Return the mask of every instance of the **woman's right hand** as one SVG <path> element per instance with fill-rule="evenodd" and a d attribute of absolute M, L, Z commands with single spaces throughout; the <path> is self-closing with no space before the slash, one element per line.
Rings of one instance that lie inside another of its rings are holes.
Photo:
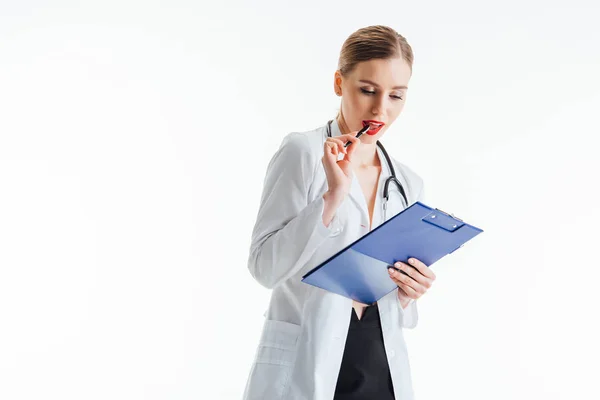
<path fill-rule="evenodd" d="M 360 139 L 356 137 L 358 130 L 350 133 L 334 137 L 329 137 L 324 144 L 324 154 L 322 158 L 322 162 L 325 170 L 328 186 L 328 192 L 335 193 L 344 198 L 349 192 L 353 176 L 352 165 L 351 165 L 354 152 L 360 144 Z M 344 158 L 338 161 L 338 154 L 344 153 Z M 348 148 L 344 148 L 344 144 L 350 141 L 351 143 Z"/>

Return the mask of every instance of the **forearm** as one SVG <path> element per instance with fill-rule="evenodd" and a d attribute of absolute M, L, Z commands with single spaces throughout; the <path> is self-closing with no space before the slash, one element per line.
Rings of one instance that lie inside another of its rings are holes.
<path fill-rule="evenodd" d="M 324 203 L 324 209 L 322 219 L 323 223 L 327 228 L 329 225 L 335 216 L 336 212 L 344 198 L 344 196 L 342 193 L 333 191 L 328 191 L 323 195 Z"/>

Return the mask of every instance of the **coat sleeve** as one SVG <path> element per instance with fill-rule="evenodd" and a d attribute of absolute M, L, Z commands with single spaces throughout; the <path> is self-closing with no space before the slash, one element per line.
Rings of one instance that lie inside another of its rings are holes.
<path fill-rule="evenodd" d="M 298 272 L 331 234 L 339 230 L 340 224 L 337 214 L 327 228 L 323 223 L 324 199 L 319 195 L 312 202 L 308 201 L 309 188 L 313 181 L 316 168 L 321 158 L 311 150 L 307 137 L 300 133 L 289 133 L 284 139 L 268 165 L 256 222 L 252 233 L 248 264 L 251 275 L 264 287 L 272 289 Z"/>
<path fill-rule="evenodd" d="M 398 296 L 396 296 L 397 302 L 398 307 L 401 314 L 402 314 L 403 328 L 413 329 L 417 326 L 418 320 L 418 314 L 417 303 L 415 300 L 411 299 L 408 305 L 404 309 L 402 306 Z M 417 198 L 417 201 L 425 202 L 424 192 L 423 185 L 421 185 L 420 193 Z"/>

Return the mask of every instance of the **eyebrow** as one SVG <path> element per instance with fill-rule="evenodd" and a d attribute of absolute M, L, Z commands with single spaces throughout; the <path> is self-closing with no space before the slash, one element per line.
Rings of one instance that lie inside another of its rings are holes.
<path fill-rule="evenodd" d="M 359 80 L 359 82 L 366 83 L 370 84 L 376 87 L 379 87 L 379 85 L 372 81 L 368 80 Z M 401 85 L 403 86 L 396 86 L 391 89 L 409 89 L 407 88 L 409 87 Z"/>

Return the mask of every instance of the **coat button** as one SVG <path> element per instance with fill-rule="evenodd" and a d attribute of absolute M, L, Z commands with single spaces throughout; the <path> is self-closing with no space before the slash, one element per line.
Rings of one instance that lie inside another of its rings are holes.
<path fill-rule="evenodd" d="M 395 352 L 396 351 L 392 350 L 389 352 L 389 355 L 392 359 L 395 355 Z"/>

